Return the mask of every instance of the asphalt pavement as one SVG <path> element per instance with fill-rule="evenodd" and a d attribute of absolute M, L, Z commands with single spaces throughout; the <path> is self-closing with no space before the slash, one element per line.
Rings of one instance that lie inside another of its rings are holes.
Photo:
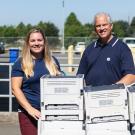
<path fill-rule="evenodd" d="M 0 122 L 0 135 L 21 135 L 20 132 L 19 126 L 18 122 Z"/>
<path fill-rule="evenodd" d="M 21 135 L 18 121 L 18 114 L 15 112 L 11 113 L 7 112 L 0 112 L 0 135 Z"/>

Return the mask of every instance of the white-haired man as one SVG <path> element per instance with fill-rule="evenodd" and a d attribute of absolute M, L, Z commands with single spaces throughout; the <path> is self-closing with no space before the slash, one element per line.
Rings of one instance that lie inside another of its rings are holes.
<path fill-rule="evenodd" d="M 132 54 L 128 46 L 112 34 L 113 25 L 112 22 L 110 15 L 106 13 L 99 13 L 95 15 L 94 19 L 94 23 L 95 31 L 99 37 L 98 40 L 90 44 L 85 50 L 81 59 L 78 70 L 77 74 L 84 74 L 86 85 L 91 85 L 95 86 L 102 85 L 108 85 L 118 83 L 122 83 L 126 85 L 127 85 L 131 84 L 135 82 L 135 69 Z"/>

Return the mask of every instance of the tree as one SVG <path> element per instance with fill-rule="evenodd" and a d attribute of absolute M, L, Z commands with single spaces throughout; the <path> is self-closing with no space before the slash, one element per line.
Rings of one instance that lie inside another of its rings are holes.
<path fill-rule="evenodd" d="M 86 37 L 93 37 L 91 38 L 95 37 L 93 34 L 95 30 L 94 31 L 94 27 L 93 24 L 90 24 L 88 23 L 83 26 L 84 28 L 84 32 Z"/>
<path fill-rule="evenodd" d="M 41 21 L 40 21 L 37 26 L 38 27 L 39 27 L 45 32 L 46 36 L 58 36 L 59 34 L 59 30 L 54 24 L 49 22 L 45 23 Z"/>
<path fill-rule="evenodd" d="M 135 36 L 135 17 L 133 17 L 133 18 L 130 25 L 130 32 L 131 36 Z"/>
<path fill-rule="evenodd" d="M 4 31 L 6 27 L 7 26 L 1 26 L 0 29 L 0 37 L 4 37 Z"/>
<path fill-rule="evenodd" d="M 27 32 L 31 29 L 32 29 L 33 26 L 31 24 L 27 24 L 26 26 L 26 30 Z"/>
<path fill-rule="evenodd" d="M 71 12 L 69 16 L 67 18 L 65 24 L 66 25 L 68 26 L 69 24 L 69 26 L 74 25 L 82 26 L 81 25 L 81 24 L 79 20 L 77 18 L 75 14 L 76 13 Z"/>
<path fill-rule="evenodd" d="M 130 26 L 134 26 L 135 28 L 135 18 L 134 16 L 131 22 Z"/>
<path fill-rule="evenodd" d="M 129 25 L 127 21 L 120 20 L 113 23 L 113 30 L 114 34 L 118 36 L 119 37 L 123 37 L 128 36 L 128 31 Z"/>
<path fill-rule="evenodd" d="M 17 36 L 16 33 L 15 28 L 13 26 L 9 26 L 8 28 L 7 26 L 5 30 L 4 28 L 4 36 L 7 37 L 14 37 L 12 36 L 16 37 Z"/>
<path fill-rule="evenodd" d="M 48 40 L 48 41 L 50 48 L 54 48 L 53 49 L 57 47 L 60 43 L 59 39 L 58 38 L 59 33 L 59 29 L 52 23 L 49 22 L 45 23 L 41 21 L 40 21 L 37 26 L 38 27 L 40 27 L 44 32 L 47 37 L 49 37 Z"/>
<path fill-rule="evenodd" d="M 26 36 L 27 33 L 26 28 L 26 27 L 23 22 L 22 22 L 18 24 L 16 28 L 16 32 L 17 36 L 22 37 Z"/>
<path fill-rule="evenodd" d="M 49 22 L 47 22 L 46 25 L 47 26 L 46 29 L 47 36 L 58 36 L 59 34 L 59 30 L 53 23 Z"/>
<path fill-rule="evenodd" d="M 66 20 L 65 23 L 65 29 L 64 30 L 65 34 L 63 35 L 68 36 L 74 36 L 75 37 L 84 35 L 81 33 L 83 33 L 83 29 L 82 25 L 78 19 L 77 18 L 76 16 L 72 11 Z"/>
<path fill-rule="evenodd" d="M 37 27 L 41 28 L 45 33 L 46 37 L 47 36 L 46 27 L 47 29 L 46 23 L 45 23 L 42 21 L 40 21 L 37 25 Z"/>

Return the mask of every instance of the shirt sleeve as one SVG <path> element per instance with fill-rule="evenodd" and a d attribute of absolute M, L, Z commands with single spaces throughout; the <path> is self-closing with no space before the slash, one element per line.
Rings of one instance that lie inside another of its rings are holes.
<path fill-rule="evenodd" d="M 135 68 L 133 58 L 131 51 L 128 47 L 127 45 L 124 45 L 121 56 L 122 66 L 121 65 L 123 75 L 130 74 L 135 74 Z"/>
<path fill-rule="evenodd" d="M 12 67 L 11 76 L 11 77 L 24 76 L 24 72 L 22 71 L 21 64 L 21 59 L 19 58 L 14 64 Z"/>
<path fill-rule="evenodd" d="M 81 59 L 80 62 L 78 69 L 77 74 L 84 74 L 84 76 L 87 72 L 88 64 L 87 55 L 86 50 L 83 54 Z"/>

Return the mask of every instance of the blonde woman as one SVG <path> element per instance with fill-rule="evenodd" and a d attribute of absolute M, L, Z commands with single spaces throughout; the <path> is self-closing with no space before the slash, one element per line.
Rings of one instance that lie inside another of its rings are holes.
<path fill-rule="evenodd" d="M 47 40 L 44 34 L 41 29 L 37 28 L 33 28 L 28 34 L 22 51 L 22 57 L 19 58 L 14 64 L 12 69 L 11 82 L 12 88 L 12 92 L 16 98 L 19 104 L 18 112 L 20 127 L 22 135 L 37 135 L 37 120 L 39 119 L 40 115 L 40 77 L 45 74 L 56 75 L 62 74 L 61 73 L 61 72 L 59 64 L 56 58 L 51 56 L 51 54 L 49 50 Z"/>

